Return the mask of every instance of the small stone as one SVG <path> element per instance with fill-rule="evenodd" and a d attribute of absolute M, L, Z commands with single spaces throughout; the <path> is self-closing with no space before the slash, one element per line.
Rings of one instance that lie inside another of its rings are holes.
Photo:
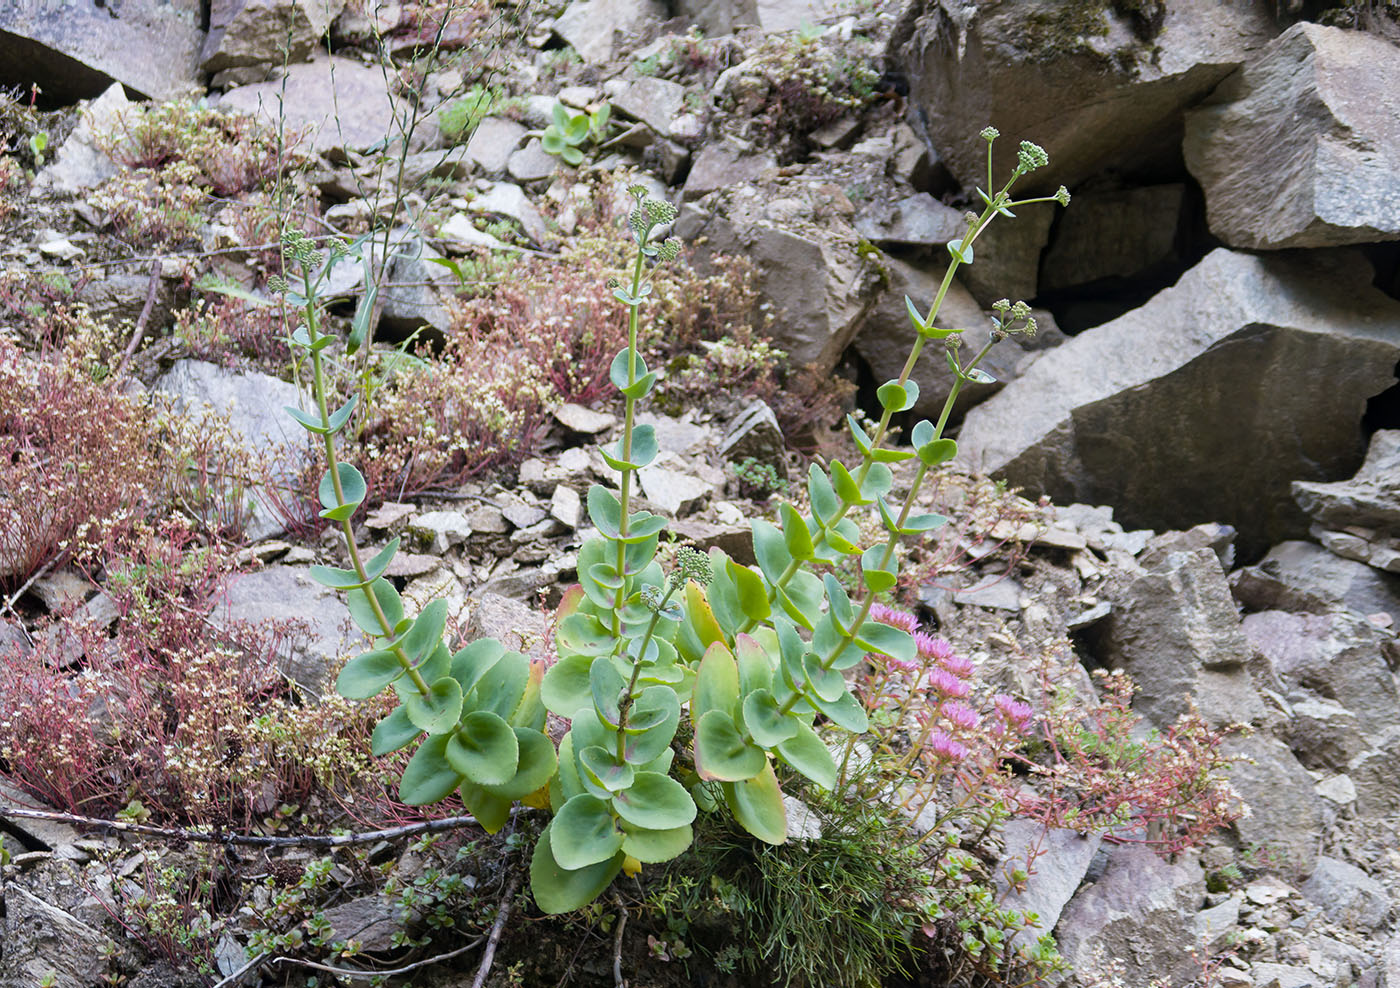
<path fill-rule="evenodd" d="M 502 174 L 507 168 L 511 157 L 525 138 L 528 132 L 526 128 L 515 121 L 499 117 L 487 117 L 479 123 L 466 145 L 466 155 L 480 166 L 483 171 L 490 175 Z"/>
<path fill-rule="evenodd" d="M 496 182 L 485 193 L 477 196 L 470 202 L 470 208 L 474 211 L 494 214 L 514 219 L 534 242 L 542 244 L 549 239 L 549 233 L 543 217 L 520 186 L 505 182 Z"/>
<path fill-rule="evenodd" d="M 675 517 L 691 513 L 713 490 L 711 485 L 698 477 L 659 466 L 647 466 L 638 471 L 645 497 L 667 513 Z"/>
<path fill-rule="evenodd" d="M 1245 887 L 1245 897 L 1251 903 L 1261 906 L 1269 906 L 1297 895 L 1297 890 L 1278 879 L 1271 876 L 1266 877 Z"/>
<path fill-rule="evenodd" d="M 1051 527 L 1037 537 L 1033 547 L 1061 549 L 1072 551 L 1079 551 L 1087 548 L 1087 539 L 1079 533 Z"/>
<path fill-rule="evenodd" d="M 433 552 L 440 556 L 450 548 L 463 543 L 472 535 L 472 529 L 465 515 L 456 511 L 434 511 L 419 515 L 410 522 L 409 527 L 410 531 L 431 541 Z"/>
<path fill-rule="evenodd" d="M 519 529 L 524 529 L 539 523 L 547 517 L 547 512 L 536 505 L 531 505 L 517 499 L 512 499 L 502 506 L 501 512 L 507 521 Z"/>
<path fill-rule="evenodd" d="M 1384 923 L 1391 904 L 1385 888 L 1381 883 L 1350 863 L 1326 856 L 1319 856 L 1316 869 L 1302 887 L 1303 895 L 1320 906 L 1332 922 L 1362 933 L 1369 933 Z"/>
<path fill-rule="evenodd" d="M 1336 775 L 1323 780 L 1317 783 L 1314 788 L 1317 795 L 1340 806 L 1350 805 L 1356 801 L 1357 795 L 1356 786 L 1348 775 Z"/>
<path fill-rule="evenodd" d="M 1250 970 L 1255 984 L 1261 988 L 1327 988 L 1319 978 L 1309 970 L 1289 965 L 1270 963 L 1255 963 Z"/>
<path fill-rule="evenodd" d="M 482 505 L 468 514 L 468 524 L 472 527 L 473 531 L 478 533 L 505 534 L 511 530 L 511 526 L 500 509 L 490 505 Z"/>
<path fill-rule="evenodd" d="M 72 260 L 84 255 L 84 251 L 66 238 L 58 238 L 39 244 L 39 251 L 47 256 L 58 258 L 62 260 Z"/>
<path fill-rule="evenodd" d="M 561 485 L 556 487 L 551 501 L 550 514 L 556 519 L 570 529 L 574 529 L 578 527 L 581 515 L 581 499 L 579 494 L 568 486 Z"/>
<path fill-rule="evenodd" d="M 513 179 L 520 182 L 528 182 L 542 180 L 554 174 L 558 167 L 559 159 L 546 152 L 538 138 L 532 138 L 525 146 L 511 154 L 508 163 L 508 172 Z"/>
<path fill-rule="evenodd" d="M 609 413 L 599 412 L 576 403 L 565 403 L 553 412 L 555 419 L 571 431 L 592 435 L 605 431 L 616 425 L 616 417 Z"/>
<path fill-rule="evenodd" d="M 442 561 L 438 555 L 401 552 L 396 554 L 390 562 L 385 572 L 385 576 L 407 578 L 417 578 L 432 572 L 440 567 Z"/>
<path fill-rule="evenodd" d="M 673 120 L 679 115 L 684 105 L 685 88 L 677 83 L 654 77 L 642 77 L 631 82 L 613 98 L 613 106 L 628 116 L 641 121 L 658 134 L 667 133 Z"/>
<path fill-rule="evenodd" d="M 820 839 L 823 832 L 821 820 L 805 803 L 793 796 L 784 793 L 782 798 L 786 815 L 787 827 L 787 835 L 790 840 L 807 841 Z"/>
<path fill-rule="evenodd" d="M 474 247 L 495 250 L 509 249 L 507 245 L 493 235 L 478 229 L 469 217 L 463 213 L 456 213 L 438 227 L 437 232 L 438 238 L 445 242 L 445 249 L 451 252 L 459 253 L 466 248 Z"/>
<path fill-rule="evenodd" d="M 817 146 L 828 150 L 846 145 L 855 139 L 862 127 L 860 119 L 854 116 L 845 116 L 810 133 L 809 138 Z"/>

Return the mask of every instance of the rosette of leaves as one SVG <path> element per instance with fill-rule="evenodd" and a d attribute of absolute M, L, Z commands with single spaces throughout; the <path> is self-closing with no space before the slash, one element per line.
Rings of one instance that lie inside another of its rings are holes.
<path fill-rule="evenodd" d="M 292 344 L 311 358 L 316 408 L 311 412 L 289 407 L 285 411 L 322 443 L 328 467 L 319 486 L 320 517 L 340 526 L 351 561 L 351 567 L 310 566 L 309 575 L 321 585 L 344 592 L 353 621 L 372 639 L 372 647 L 349 660 L 337 677 L 337 691 L 351 699 L 369 699 L 391 688 L 400 702 L 373 730 L 372 751 L 382 755 L 418 743 L 400 781 L 400 800 L 413 806 L 437 802 L 456 791 L 486 829 L 496 831 L 507 821 L 512 803 L 544 788 L 555 772 L 557 752 L 544 730 L 546 712 L 539 695 L 544 666 L 487 638 L 452 653 L 443 640 L 448 602 L 435 599 L 413 617 L 407 616 L 402 598 L 384 575 L 398 548 L 397 538 L 366 560 L 356 543 L 351 520 L 367 495 L 366 481 L 354 465 L 339 461 L 334 440 L 355 412 L 357 397 L 330 411 L 326 395 L 323 353 L 336 337 L 321 332 L 317 290 L 336 263 L 358 254 L 359 245 L 334 244 L 328 255 L 302 234 L 292 231 L 283 238 L 286 255 L 303 280 L 298 290 L 286 287 L 287 300 L 302 307 L 306 324 L 293 334 Z M 363 343 L 374 296 L 367 294 L 354 318 L 347 348 L 353 354 Z"/>
<path fill-rule="evenodd" d="M 559 157 L 570 165 L 577 166 L 583 161 L 582 146 L 591 139 L 596 143 L 605 138 L 610 117 L 610 105 L 605 103 L 592 113 L 584 112 L 572 115 L 561 103 L 555 102 L 552 112 L 553 121 L 541 134 L 541 145 L 546 152 Z"/>

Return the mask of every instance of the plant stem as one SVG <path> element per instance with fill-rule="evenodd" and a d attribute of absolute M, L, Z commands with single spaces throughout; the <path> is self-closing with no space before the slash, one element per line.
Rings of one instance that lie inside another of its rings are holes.
<path fill-rule="evenodd" d="M 302 266 L 308 341 L 311 345 L 313 372 L 313 392 L 323 428 L 327 430 L 322 437 L 329 475 L 332 481 L 337 506 L 346 504 L 333 435 L 329 430 L 329 413 L 322 355 L 316 345 L 319 335 L 313 283 L 309 266 L 303 262 Z M 393 625 L 384 612 L 371 586 L 354 534 L 352 520 L 348 518 L 340 522 L 344 540 L 354 571 L 364 585 L 363 591 L 374 615 L 383 630 L 383 637 L 392 639 L 394 631 Z M 391 644 L 390 649 L 417 690 L 425 697 L 430 693 L 429 687 L 401 645 Z"/>
<path fill-rule="evenodd" d="M 628 322 L 628 390 L 637 382 L 636 367 L 640 314 L 639 295 L 644 268 L 645 256 L 641 249 L 645 242 L 645 233 L 641 239 L 633 270 Z M 626 558 L 626 542 L 619 540 L 617 551 L 617 570 L 622 582 L 617 591 L 612 611 L 613 635 L 621 635 L 621 609 L 627 589 Z M 624 539 L 629 534 L 629 522 L 632 468 L 625 467 L 621 470 L 620 496 L 621 516 L 618 530 Z M 625 463 L 631 462 L 636 403 L 636 399 L 625 395 L 625 412 L 621 459 Z"/>

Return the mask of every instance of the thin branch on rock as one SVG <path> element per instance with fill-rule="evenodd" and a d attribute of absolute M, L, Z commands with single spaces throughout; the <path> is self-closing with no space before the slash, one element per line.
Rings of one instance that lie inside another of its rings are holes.
<path fill-rule="evenodd" d="M 614 944 L 614 956 L 613 971 L 615 983 L 615 988 L 628 988 L 622 973 L 622 952 L 624 931 L 629 917 L 629 913 L 620 895 L 614 894 L 614 900 L 619 912 Z"/>
<path fill-rule="evenodd" d="M 153 261 L 145 302 L 137 318 L 131 339 L 115 371 L 115 376 L 120 378 L 137 350 L 144 336 L 158 292 L 162 270 L 162 258 L 158 257 Z"/>
<path fill-rule="evenodd" d="M 369 970 L 336 967 L 289 956 L 278 956 L 272 963 L 293 964 L 349 978 L 370 979 L 381 977 L 397 976 L 452 959 L 478 947 L 485 941 L 485 937 L 481 937 L 459 948 L 393 969 Z"/>
<path fill-rule="evenodd" d="M 321 848 L 356 845 L 427 833 L 439 833 L 477 825 L 477 820 L 470 816 L 452 817 L 425 821 L 372 831 L 336 835 L 264 836 L 155 827 L 118 820 L 109 820 L 48 811 L 32 810 L 0 806 L 0 818 L 46 820 L 81 827 L 160 838 L 165 840 L 258 847 L 306 847 Z M 512 815 L 523 811 L 521 807 L 512 808 Z"/>
<path fill-rule="evenodd" d="M 500 904 L 495 922 L 493 926 L 480 964 L 470 988 L 482 988 L 493 963 L 495 952 L 511 909 L 513 899 L 520 883 L 520 877 L 514 876 L 510 881 Z"/>

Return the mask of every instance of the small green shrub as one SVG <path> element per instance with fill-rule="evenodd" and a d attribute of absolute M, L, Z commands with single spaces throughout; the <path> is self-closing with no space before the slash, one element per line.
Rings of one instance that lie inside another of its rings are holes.
<path fill-rule="evenodd" d="M 626 345 L 613 359 L 607 376 L 624 398 L 623 436 L 601 454 L 619 478 L 617 492 L 594 484 L 586 501 L 596 532 L 578 552 L 579 585 L 567 592 L 557 614 L 556 663 L 549 668 L 486 638 L 453 652 L 443 640 L 448 604 L 437 599 L 412 616 L 384 574 L 399 545 L 396 539 L 368 560 L 360 553 L 351 519 L 369 494 L 363 474 L 340 457 L 335 438 L 355 412 L 357 397 L 331 409 L 324 354 L 335 338 L 322 332 L 318 282 L 333 265 L 354 254 L 351 245 L 333 245 L 328 255 L 299 232 L 284 238 L 290 270 L 300 273 L 297 286 L 283 286 L 304 317 L 292 340 L 311 360 L 315 410 L 287 409 L 321 444 L 328 467 L 319 489 L 323 517 L 342 531 L 351 566 L 310 568 L 313 580 L 347 593 L 352 616 L 375 646 L 347 663 L 336 683 L 343 696 L 369 699 L 391 689 L 400 702 L 372 733 L 377 755 L 417 746 L 400 779 L 399 798 L 412 806 L 434 803 L 456 793 L 489 832 L 504 828 L 516 801 L 548 805 L 554 815 L 535 844 L 530 871 L 534 902 L 547 913 L 571 912 L 596 900 L 622 871 L 672 860 L 692 845 L 697 813 L 721 813 L 762 842 L 780 846 L 787 841 L 788 817 L 778 774 L 829 790 L 842 772 L 826 738 L 865 733 L 870 720 L 842 672 L 863 664 L 868 653 L 907 664 L 918 654 L 913 633 L 873 617 L 872 608 L 898 583 L 897 547 L 903 538 L 937 528 L 945 519 L 911 510 L 927 473 L 956 455 L 956 443 L 941 433 L 963 383 L 989 378 L 977 365 L 995 343 L 1027 325 L 1023 303 L 994 320 L 991 340 L 970 359 L 946 349 L 956 383 L 939 422 L 917 424 L 911 449 L 888 448 L 891 418 L 918 400 L 910 374 L 926 343 L 955 338 L 962 330 L 938 328 L 934 320 L 957 267 L 973 261 L 973 242 L 989 222 L 1015 204 L 1009 190 L 1021 176 L 1047 163 L 1043 150 L 1025 141 L 1012 177 L 949 248 L 953 262 L 928 315 L 907 302 L 917 336 L 903 375 L 878 389 L 884 412 L 871 435 L 852 417 L 849 428 L 861 458 L 852 470 L 838 461 L 809 471 L 810 515 L 782 503 L 777 525 L 761 519 L 752 524 L 757 567 L 741 566 L 715 548 L 707 555 L 682 547 L 669 574 L 656 559 L 665 517 L 631 510 L 636 473 L 660 453 L 654 428 L 636 423 L 637 406 L 657 385 L 640 352 L 641 310 L 651 297 L 654 269 L 679 255 L 679 241 L 651 242 L 655 230 L 674 221 L 677 209 L 634 188 L 629 226 L 638 247 L 628 276 L 609 285 L 627 313 Z M 910 492 L 896 508 L 885 502 L 893 487 L 892 463 L 915 464 Z M 861 596 L 854 600 L 827 566 L 858 561 Z M 851 512 L 858 507 L 880 519 L 881 539 L 866 547 Z M 557 748 L 544 731 L 547 710 L 571 721 Z M 348 349 L 358 347 L 359 316 Z"/>
<path fill-rule="evenodd" d="M 576 166 L 583 162 L 582 146 L 589 142 L 598 144 L 606 140 L 609 128 L 610 104 L 604 103 L 594 111 L 572 114 L 560 103 L 555 103 L 553 109 L 553 121 L 541 134 L 541 145 L 546 152 L 559 157 L 567 163 Z"/>

